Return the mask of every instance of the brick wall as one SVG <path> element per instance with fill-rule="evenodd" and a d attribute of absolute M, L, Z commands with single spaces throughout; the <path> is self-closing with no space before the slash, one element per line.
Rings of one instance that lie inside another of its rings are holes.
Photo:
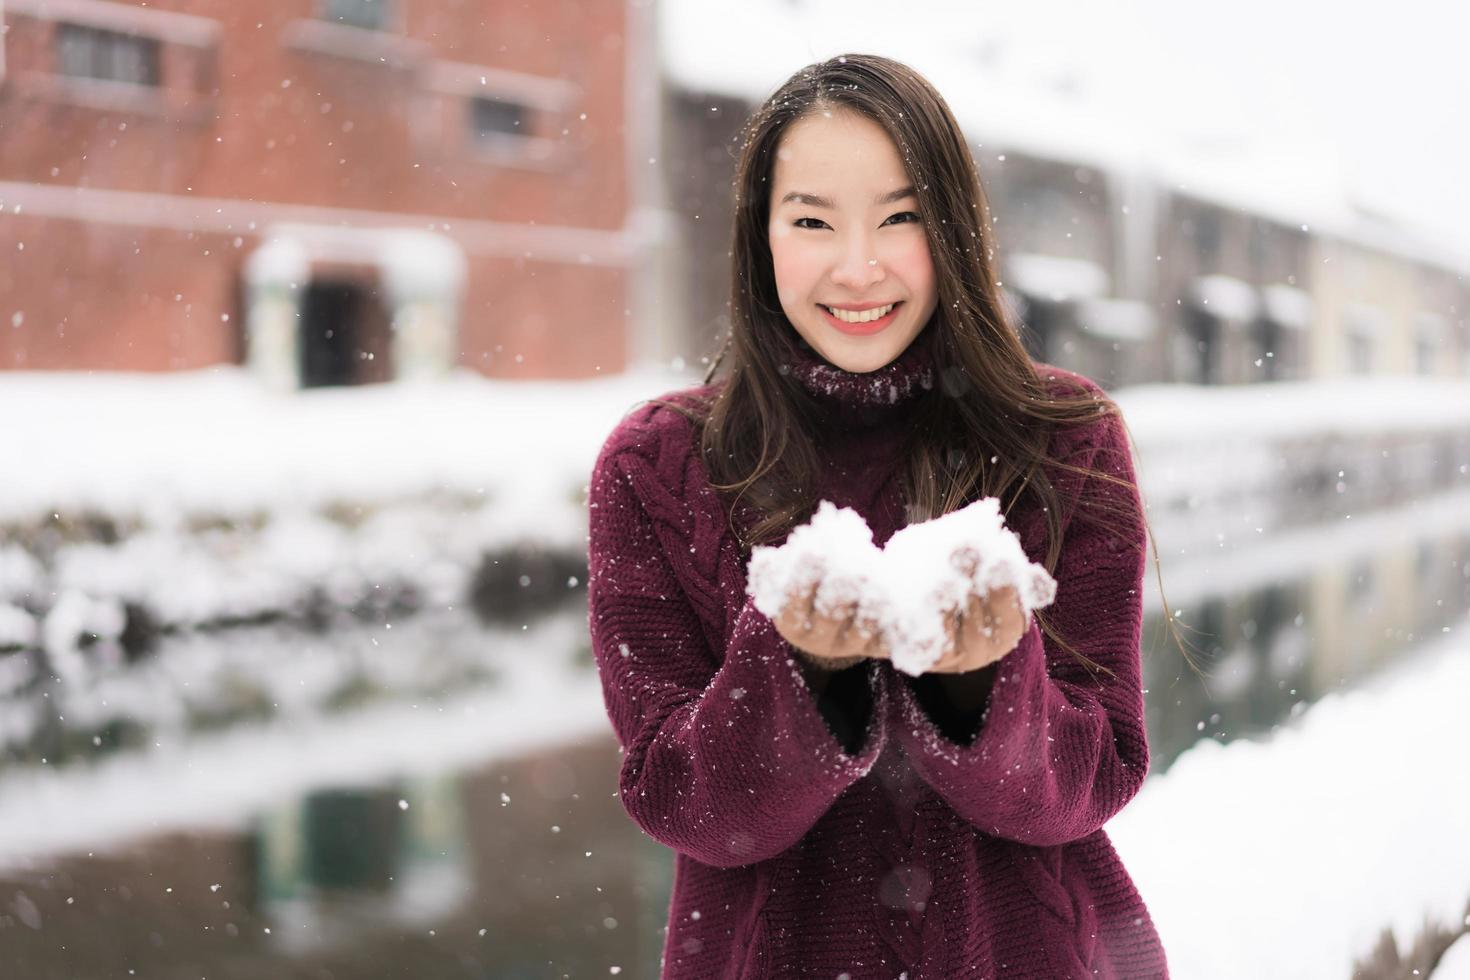
<path fill-rule="evenodd" d="M 7 0 L 0 106 L 0 368 L 172 370 L 241 359 L 246 349 L 246 257 L 282 225 L 337 229 L 427 228 L 453 240 L 465 254 L 466 279 L 458 300 L 458 362 L 495 375 L 573 377 L 620 370 L 626 357 L 632 248 L 623 229 L 628 205 L 622 130 L 625 32 L 623 4 L 472 2 L 465 0 L 394 0 L 382 31 L 359 30 L 323 20 L 316 0 L 245 4 L 227 0 L 157 0 L 148 4 L 86 0 Z M 59 71 L 61 25 L 69 22 L 140 39 L 157 51 L 158 86 L 65 77 Z M 524 136 L 475 136 L 471 101 L 480 96 L 518 105 Z M 344 259 L 330 250 L 309 256 L 312 269 Z"/>

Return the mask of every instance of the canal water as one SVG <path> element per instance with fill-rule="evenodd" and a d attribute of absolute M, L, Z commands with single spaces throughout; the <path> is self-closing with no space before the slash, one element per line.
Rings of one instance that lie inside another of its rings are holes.
<path fill-rule="evenodd" d="M 347 631 L 324 638 L 244 630 L 211 639 L 211 649 L 160 649 L 150 691 L 167 722 L 150 726 L 136 710 L 124 738 L 95 701 L 121 697 L 117 687 L 91 701 L 79 736 L 47 742 L 67 750 L 54 758 L 13 749 L 0 780 L 0 976 L 21 978 L 488 978 L 655 977 L 671 879 L 670 854 L 635 830 L 615 797 L 619 752 L 609 733 L 585 635 L 585 608 L 572 603 L 532 623 L 490 626 L 451 617 L 385 631 Z M 1169 638 L 1156 588 L 1148 595 L 1144 660 L 1153 773 L 1161 773 L 1196 740 L 1264 737 L 1326 694 L 1349 687 L 1386 664 L 1411 662 L 1417 642 L 1462 622 L 1470 608 L 1470 509 L 1461 498 L 1364 520 L 1357 529 L 1318 528 L 1232 555 L 1164 556 L 1165 592 L 1206 676 L 1191 671 Z M 248 696 L 250 674 L 224 681 L 204 667 L 212 655 L 219 664 L 249 662 L 276 686 Z M 211 685 L 216 706 L 222 689 L 255 709 L 218 718 L 189 692 Z M 313 685 L 324 694 L 288 710 L 283 692 Z M 375 682 L 407 695 L 374 699 Z"/>

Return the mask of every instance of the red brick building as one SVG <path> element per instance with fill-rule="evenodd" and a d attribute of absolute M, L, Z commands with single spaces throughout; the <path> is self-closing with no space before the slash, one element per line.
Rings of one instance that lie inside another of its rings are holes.
<path fill-rule="evenodd" d="M 438 372 L 456 363 L 496 376 L 575 377 L 623 369 L 628 358 L 638 239 L 630 229 L 633 126 L 625 126 L 629 68 L 649 57 L 635 3 L 489 0 L 0 0 L 0 368 L 170 371 L 239 361 L 284 386 L 351 383 Z"/>

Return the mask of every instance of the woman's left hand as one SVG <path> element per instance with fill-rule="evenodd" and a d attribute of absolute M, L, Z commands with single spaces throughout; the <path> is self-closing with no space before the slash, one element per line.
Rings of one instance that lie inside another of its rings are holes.
<path fill-rule="evenodd" d="M 972 596 L 964 610 L 954 610 L 946 615 L 947 650 L 928 672 L 957 674 L 978 670 L 998 661 L 1016 647 L 1029 626 L 1029 616 L 1021 606 L 1015 588 L 1003 587 L 982 596 Z"/>

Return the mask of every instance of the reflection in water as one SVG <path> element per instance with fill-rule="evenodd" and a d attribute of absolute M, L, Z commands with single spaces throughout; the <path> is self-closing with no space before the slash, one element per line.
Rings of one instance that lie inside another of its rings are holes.
<path fill-rule="evenodd" d="M 1455 534 L 1423 539 L 1379 542 L 1379 550 L 1312 568 L 1296 579 L 1255 585 L 1226 595 L 1203 592 L 1190 599 L 1182 619 L 1187 639 L 1205 654 L 1206 681 L 1184 667 L 1157 611 L 1149 609 L 1144 622 L 1144 674 L 1153 772 L 1161 772 L 1200 737 L 1222 740 L 1265 733 L 1325 694 L 1342 689 L 1389 662 L 1420 639 L 1439 633 L 1470 611 L 1470 536 Z"/>
<path fill-rule="evenodd" d="M 10 976 L 29 978 L 125 977 L 302 978 L 392 977 L 541 978 L 603 976 L 656 977 L 670 881 L 662 849 L 643 838 L 626 818 L 615 796 L 618 757 L 611 739 L 600 738 L 449 777 L 385 787 L 323 789 L 260 817 L 254 830 L 242 834 L 170 836 L 116 854 L 69 858 L 39 873 L 0 875 L 0 952 Z"/>
<path fill-rule="evenodd" d="M 515 758 L 437 775 L 406 764 L 397 779 L 327 777 L 297 797 L 252 815 L 238 832 L 201 832 L 155 837 L 133 847 L 58 860 L 26 871 L 0 872 L 0 959 L 9 977 L 306 978 L 530 978 L 656 976 L 672 875 L 670 854 L 636 830 L 615 796 L 620 756 L 609 734 L 542 749 Z M 1308 703 L 1385 663 L 1422 636 L 1438 632 L 1470 610 L 1470 536 L 1445 534 L 1421 540 L 1384 538 L 1375 552 L 1302 568 L 1292 580 L 1235 580 L 1229 595 L 1184 587 L 1185 622 L 1211 662 L 1208 685 L 1181 666 L 1154 617 L 1145 623 L 1148 712 L 1155 774 L 1201 737 L 1230 738 L 1268 731 Z M 567 610 L 564 637 L 580 636 L 586 609 Z M 570 671 L 592 671 L 583 650 Z"/>
<path fill-rule="evenodd" d="M 298 806 L 276 810 L 263 818 L 256 840 L 263 907 L 269 919 L 282 924 L 270 933 L 281 950 L 295 955 L 342 945 L 365 930 L 398 926 L 429 927 L 465 902 L 472 890 L 464 854 L 464 837 L 457 780 L 438 779 L 398 792 L 391 789 L 329 789 L 312 792 Z"/>

